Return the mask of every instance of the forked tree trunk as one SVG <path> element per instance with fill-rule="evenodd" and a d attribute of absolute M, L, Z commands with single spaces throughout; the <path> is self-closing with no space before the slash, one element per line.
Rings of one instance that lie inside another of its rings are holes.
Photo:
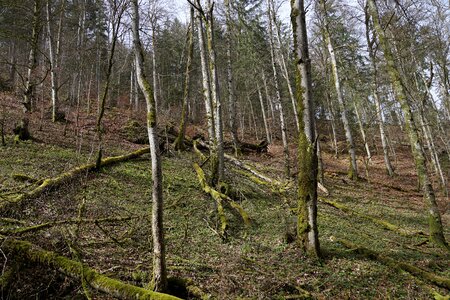
<path fill-rule="evenodd" d="M 163 227 L 163 204 L 161 160 L 157 132 L 157 117 L 155 103 L 150 83 L 144 71 L 144 50 L 140 40 L 139 25 L 139 11 L 138 0 L 132 0 L 132 21 L 133 41 L 135 53 L 137 80 L 146 100 L 147 108 L 147 127 L 150 147 L 152 170 L 152 226 L 153 248 L 153 275 L 151 284 L 154 291 L 163 292 L 167 289 L 167 275 L 165 257 L 165 249 Z"/>
<path fill-rule="evenodd" d="M 306 16 L 303 0 L 293 0 L 291 3 L 291 18 L 294 36 L 294 52 L 296 57 L 297 67 L 296 73 L 297 101 L 299 114 L 303 119 L 298 121 L 300 126 L 299 137 L 299 145 L 298 162 L 299 166 L 298 183 L 298 212 L 297 229 L 298 239 L 303 249 L 310 255 L 314 257 L 320 256 L 320 249 L 318 236 L 317 219 L 317 179 L 318 163 L 315 127 L 314 102 L 312 98 L 311 69 L 311 62 L 309 56 L 306 26 Z"/>
<path fill-rule="evenodd" d="M 401 106 L 405 119 L 405 126 L 410 142 L 413 156 L 415 162 L 416 170 L 423 193 L 428 206 L 430 240 L 440 246 L 448 248 L 443 231 L 441 216 L 436 201 L 435 195 L 427 171 L 427 167 L 422 144 L 419 138 L 419 133 L 414 120 L 410 104 L 407 98 L 404 86 L 403 86 L 400 73 L 395 63 L 394 57 L 389 43 L 381 26 L 379 19 L 378 9 L 374 0 L 368 0 L 368 7 L 374 25 L 374 29 L 378 37 L 387 65 L 388 72 L 393 85 L 396 97 Z"/>

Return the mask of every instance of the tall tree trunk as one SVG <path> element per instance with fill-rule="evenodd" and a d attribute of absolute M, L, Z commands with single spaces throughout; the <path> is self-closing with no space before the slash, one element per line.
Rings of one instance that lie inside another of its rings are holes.
<path fill-rule="evenodd" d="M 190 20 L 191 18 L 190 25 L 188 35 L 188 50 L 186 66 L 185 77 L 185 84 L 184 88 L 182 108 L 180 124 L 177 138 L 175 142 L 175 147 L 174 145 L 175 150 L 184 150 L 184 142 L 186 127 L 186 123 L 188 115 L 188 107 L 190 87 L 190 74 L 192 66 L 194 43 L 193 39 L 194 35 L 194 25 L 195 27 L 194 18 L 194 9 L 195 8 L 191 7 L 190 12 Z"/>
<path fill-rule="evenodd" d="M 440 246 L 448 248 L 443 231 L 441 216 L 436 201 L 435 195 L 427 171 L 426 162 L 422 144 L 419 138 L 419 133 L 414 120 L 412 110 L 405 91 L 400 73 L 396 65 L 389 41 L 386 38 L 385 33 L 382 28 L 379 19 L 378 9 L 374 0 L 368 0 L 368 7 L 374 25 L 374 29 L 378 37 L 381 46 L 383 50 L 385 59 L 387 63 L 388 72 L 393 85 L 397 100 L 400 104 L 405 118 L 405 127 L 408 134 L 415 163 L 417 173 L 421 187 L 423 191 L 424 197 L 428 205 L 430 240 Z"/>
<path fill-rule="evenodd" d="M 261 89 L 258 82 L 257 81 L 257 85 L 258 95 L 260 103 L 263 120 L 266 135 L 266 139 L 268 143 L 271 143 L 271 139 L 269 127 L 266 115 L 265 107 L 264 102 L 261 91 Z"/>
<path fill-rule="evenodd" d="M 360 129 L 361 134 L 364 144 L 367 156 L 367 157 L 369 164 L 372 160 L 372 157 L 369 145 L 367 139 L 366 134 L 364 128 L 364 126 L 362 122 L 361 115 L 359 111 L 356 103 L 354 101 L 353 105 L 354 105 L 355 112 L 357 119 L 358 124 Z"/>
<path fill-rule="evenodd" d="M 116 46 L 120 23 L 125 9 L 125 4 L 119 1 L 115 0 L 111 4 L 112 15 L 111 17 L 112 29 L 111 46 L 108 59 L 108 64 L 106 74 L 106 81 L 102 95 L 102 98 L 100 99 L 99 108 L 96 125 L 96 128 L 98 140 L 98 148 L 96 164 L 98 170 L 100 166 L 103 153 L 103 134 L 102 121 L 105 111 L 105 106 L 111 82 L 111 78 L 114 61 L 115 48 Z"/>
<path fill-rule="evenodd" d="M 320 256 L 320 248 L 318 236 L 317 219 L 317 180 L 318 164 L 315 128 L 314 102 L 312 98 L 311 69 L 311 62 L 309 56 L 306 26 L 306 16 L 303 0 L 293 0 L 291 3 L 291 18 L 294 36 L 294 52 L 296 57 L 297 67 L 296 85 L 297 89 L 297 102 L 299 113 L 302 118 L 299 122 L 300 127 L 299 136 L 298 162 L 299 166 L 298 181 L 298 214 L 297 227 L 298 239 L 302 248 L 310 255 L 316 257 Z"/>
<path fill-rule="evenodd" d="M 269 0 L 269 14 L 272 16 L 273 24 L 275 26 L 276 48 L 275 53 L 278 57 L 279 64 L 282 71 L 282 74 L 286 82 L 293 109 L 296 127 L 297 131 L 299 130 L 299 121 L 296 102 L 295 96 L 292 87 L 290 80 L 289 72 L 287 67 L 286 60 L 284 55 L 283 46 L 281 38 L 280 27 L 278 24 L 274 6 L 273 0 Z"/>
<path fill-rule="evenodd" d="M 378 90 L 378 73 L 377 69 L 376 58 L 374 48 L 375 39 L 371 39 L 370 36 L 371 29 L 370 28 L 370 17 L 366 8 L 365 11 L 365 20 L 366 40 L 368 45 L 368 49 L 370 61 L 373 69 L 372 82 L 372 93 L 376 106 L 376 113 L 382 146 L 384 159 L 386 170 L 389 176 L 394 176 L 394 171 L 389 157 L 389 153 L 387 137 L 385 132 L 383 116 L 383 112 L 382 108 L 381 101 Z"/>
<path fill-rule="evenodd" d="M 199 48 L 201 63 L 202 77 L 202 81 L 203 93 L 205 105 L 207 124 L 209 137 L 209 141 L 210 145 L 213 145 L 215 139 L 214 114 L 212 106 L 211 95 L 210 79 L 208 70 L 208 66 L 206 54 L 204 38 L 203 29 L 203 21 L 200 12 L 197 12 L 197 17 Z M 213 151 L 212 146 L 210 151 Z"/>
<path fill-rule="evenodd" d="M 233 74 L 232 63 L 232 51 L 231 38 L 232 30 L 231 9 L 230 0 L 224 0 L 225 7 L 226 25 L 226 32 L 225 36 L 226 40 L 227 74 L 228 103 L 229 126 L 236 155 L 238 153 L 239 141 L 237 133 L 236 112 L 236 98 L 235 94 Z"/>
<path fill-rule="evenodd" d="M 217 168 L 217 174 L 212 173 L 211 182 L 214 185 L 221 181 L 224 175 L 224 163 L 223 140 L 222 104 L 220 99 L 219 84 L 216 60 L 216 54 L 214 42 L 214 22 L 213 14 L 214 4 L 209 0 L 208 1 L 208 12 L 205 19 L 208 52 L 209 56 L 209 65 L 211 80 L 210 79 L 211 89 L 211 99 L 214 112 L 215 132 L 215 138 L 216 144 L 213 146 L 216 148 L 217 162 L 214 161 L 215 158 L 211 159 L 213 168 Z"/>
<path fill-rule="evenodd" d="M 160 100 L 158 96 L 158 92 L 157 92 L 159 88 L 158 83 L 158 76 L 156 60 L 156 31 L 157 21 L 156 16 L 152 16 L 151 26 L 152 32 L 152 68 L 153 90 L 156 109 L 157 112 L 160 105 Z"/>
<path fill-rule="evenodd" d="M 268 6 L 269 32 L 269 37 L 271 58 L 272 68 L 276 94 L 276 106 L 279 111 L 280 122 L 280 126 L 282 138 L 284 158 L 284 169 L 285 177 L 288 178 L 290 177 L 290 160 L 289 147 L 287 137 L 287 131 L 286 127 L 285 116 L 281 99 L 281 91 L 279 85 L 278 73 L 276 65 L 275 49 L 274 40 L 272 20 L 270 10 L 270 0 L 267 0 Z"/>
<path fill-rule="evenodd" d="M 347 105 L 343 98 L 336 57 L 330 34 L 328 22 L 328 18 L 325 0 L 320 0 L 322 7 L 325 22 L 323 31 L 324 35 L 331 61 L 332 72 L 340 110 L 341 110 L 341 116 L 344 127 L 347 142 L 347 146 L 350 158 L 350 163 L 349 178 L 354 179 L 358 179 L 358 171 L 356 158 L 355 147 L 352 134 L 350 125 L 347 113 Z"/>
<path fill-rule="evenodd" d="M 54 33 L 52 29 L 52 24 L 51 1 L 47 0 L 46 6 L 47 26 L 48 41 L 49 55 L 50 64 L 51 84 L 51 90 L 52 112 L 52 123 L 57 121 L 58 104 L 59 100 L 58 97 L 58 93 L 59 87 L 58 82 L 60 63 L 60 56 L 61 46 L 62 30 L 65 6 L 65 0 L 62 1 L 60 8 L 60 20 L 59 18 L 56 40 L 55 42 L 54 37 Z"/>
<path fill-rule="evenodd" d="M 167 275 L 165 259 L 165 248 L 163 226 L 163 204 L 161 159 L 159 150 L 159 146 L 157 132 L 157 118 L 156 107 L 150 83 L 144 71 L 145 66 L 144 61 L 144 50 L 140 40 L 139 27 L 139 13 L 138 0 L 132 0 L 132 21 L 133 41 L 135 53 L 137 80 L 141 90 L 143 92 L 147 106 L 147 127 L 150 147 L 152 170 L 152 226 L 153 248 L 153 276 L 151 285 L 154 290 L 160 292 L 166 291 L 167 287 Z"/>
<path fill-rule="evenodd" d="M 34 0 L 33 11 L 32 29 L 30 41 L 30 50 L 28 58 L 27 69 L 27 75 L 25 81 L 24 99 L 22 103 L 24 107 L 24 112 L 27 113 L 31 112 L 31 104 L 34 97 L 35 87 L 36 85 L 34 72 L 37 66 L 37 55 L 39 44 L 39 38 L 41 27 L 41 0 Z"/>

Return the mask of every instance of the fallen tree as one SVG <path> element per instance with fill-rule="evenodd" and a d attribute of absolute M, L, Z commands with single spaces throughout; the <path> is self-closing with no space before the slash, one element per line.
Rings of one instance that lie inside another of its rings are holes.
<path fill-rule="evenodd" d="M 396 225 L 384 220 L 376 218 L 372 216 L 360 213 L 341 203 L 336 202 L 326 199 L 322 197 L 318 197 L 320 201 L 340 210 L 346 213 L 360 217 L 368 220 L 376 224 L 381 226 L 385 229 L 395 232 L 403 236 L 412 236 L 416 235 L 421 236 L 426 236 L 425 232 L 419 231 L 413 231 L 402 228 Z"/>
<path fill-rule="evenodd" d="M 82 219 L 76 218 L 72 219 L 49 222 L 26 227 L 12 228 L 14 229 L 6 228 L 0 228 L 0 234 L 7 235 L 19 235 L 31 232 L 35 232 L 57 226 L 65 225 L 80 224 L 91 224 L 110 223 L 126 221 L 130 220 L 138 217 L 137 216 L 133 217 L 114 217 L 95 219 Z"/>
<path fill-rule="evenodd" d="M 14 255 L 19 255 L 28 261 L 55 269 L 70 277 L 85 280 L 92 288 L 106 293 L 112 296 L 120 299 L 161 300 L 175 300 L 180 298 L 166 294 L 155 292 L 120 281 L 106 276 L 99 273 L 93 269 L 86 266 L 81 263 L 59 255 L 54 252 L 44 250 L 28 242 L 7 238 L 2 244 L 3 251 L 7 251 Z"/>
<path fill-rule="evenodd" d="M 53 188 L 57 187 L 82 174 L 90 172 L 96 170 L 96 163 L 92 163 L 77 167 L 73 169 L 63 173 L 58 176 L 51 178 L 44 179 L 41 183 L 30 191 L 22 193 L 15 197 L 11 198 L 4 198 L 0 204 L 0 211 L 6 210 L 9 206 L 13 204 L 17 204 L 27 199 L 31 199 L 39 197 L 42 193 L 46 192 Z M 118 163 L 137 158 L 149 152 L 149 148 L 147 147 L 124 155 L 109 157 L 101 160 L 100 166 L 103 167 L 109 166 Z"/>
<path fill-rule="evenodd" d="M 445 288 L 450 290 L 450 278 L 440 276 L 417 267 L 403 262 L 399 262 L 387 256 L 381 254 L 377 252 L 361 246 L 355 244 L 347 240 L 343 239 L 337 239 L 331 236 L 331 240 L 332 240 L 357 253 L 369 259 L 375 260 L 384 264 L 396 270 L 400 270 L 408 272 L 414 276 L 432 283 L 437 286 Z"/>

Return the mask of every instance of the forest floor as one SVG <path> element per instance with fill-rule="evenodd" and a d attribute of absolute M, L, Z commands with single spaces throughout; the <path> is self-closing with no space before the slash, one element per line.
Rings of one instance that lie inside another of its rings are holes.
<path fill-rule="evenodd" d="M 374 155 L 367 179 L 362 162 L 359 181 L 351 181 L 345 176 L 348 163 L 344 156 L 336 160 L 329 151 L 324 151 L 325 183 L 330 195 L 320 194 L 318 219 L 322 259 L 312 260 L 303 255 L 298 246 L 290 237 L 294 231 L 296 202 L 294 178 L 286 189 L 257 183 L 230 164 L 226 163 L 226 182 L 230 184 L 232 198 L 241 205 L 252 220 L 248 227 L 230 207 L 224 207 L 229 227 L 225 238 L 218 235 L 220 224 L 215 203 L 200 187 L 193 165 L 198 159 L 194 153 L 166 151 L 163 158 L 164 222 L 169 277 L 187 279 L 201 291 L 204 297 L 214 299 L 301 299 L 307 290 L 316 299 L 431 299 L 449 294 L 449 288 L 398 268 L 384 259 L 389 258 L 396 263 L 405 263 L 450 280 L 450 254 L 427 241 L 427 208 L 417 187 L 417 181 L 408 147 L 397 150 L 396 177 L 390 178 L 385 174 L 382 155 Z M 5 240 L 14 238 L 28 241 L 42 248 L 81 262 L 103 274 L 144 288 L 149 281 L 152 263 L 151 221 L 151 180 L 149 154 L 138 158 L 106 167 L 95 173 L 86 172 L 72 180 L 33 199 L 26 200 L 1 215 L 1 249 Z M 52 124 L 36 115 L 30 124 L 35 141 L 13 144 L 10 128 L 19 113 L 11 103 L 6 118 L 6 146 L 0 147 L 0 200 L 31 190 L 35 185 L 36 180 L 53 177 L 94 160 L 93 117 L 81 120 L 78 127 L 86 129 L 84 139 L 82 132 L 75 136 L 75 122 Z M 1 281 L 1 299 L 84 299 L 87 293 L 94 299 L 113 299 L 91 288 L 83 289 L 81 281 L 67 278 L 58 271 L 12 257 L 6 248 L 0 255 L 1 276 L 13 269 L 8 283 Z M 106 156 L 124 154 L 143 147 L 125 141 L 119 131 L 128 118 L 126 113 L 113 110 L 106 114 Z M 282 181 L 280 146 L 270 145 L 269 153 L 240 157 L 262 173 Z M 446 237 L 450 241 L 450 214 L 448 198 L 438 195 Z M 25 232 L 16 230 L 48 222 L 54 225 Z M 98 220 L 98 222 L 56 223 L 53 222 L 78 219 Z M 368 248 L 380 255 L 368 254 L 359 247 Z M 355 244 L 349 249 L 346 240 Z M 180 293 L 180 297 L 196 298 Z"/>

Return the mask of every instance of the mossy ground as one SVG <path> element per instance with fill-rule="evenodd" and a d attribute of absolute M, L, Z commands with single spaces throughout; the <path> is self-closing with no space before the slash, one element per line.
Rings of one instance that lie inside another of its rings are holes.
<path fill-rule="evenodd" d="M 319 299 L 431 299 L 430 288 L 445 296 L 449 292 L 415 279 L 407 273 L 398 272 L 382 264 L 359 255 L 335 242 L 333 238 L 343 238 L 391 257 L 399 261 L 407 262 L 442 276 L 450 277 L 448 254 L 428 243 L 423 236 L 406 237 L 384 229 L 366 219 L 346 213 L 323 203 L 319 203 L 319 230 L 323 258 L 320 262 L 310 260 L 301 254 L 296 244 L 286 242 L 286 233 L 295 228 L 293 210 L 296 204 L 294 190 L 282 194 L 272 191 L 269 187 L 256 184 L 227 164 L 227 181 L 233 189 L 234 197 L 252 218 L 252 226 L 246 227 L 239 216 L 230 208 L 225 209 L 229 225 L 228 235 L 225 241 L 217 234 L 220 224 L 216 212 L 215 202 L 202 192 L 192 165 L 196 158 L 191 153 L 173 154 L 163 159 L 165 215 L 165 227 L 169 276 L 188 278 L 205 293 L 220 299 L 277 299 L 302 294 L 297 288 L 305 289 Z M 102 169 L 98 174 L 86 174 L 67 184 L 36 199 L 23 203 L 22 211 L 9 215 L 25 221 L 30 225 L 78 217 L 80 209 L 83 218 L 100 218 L 118 216 L 134 216 L 133 220 L 111 223 L 58 226 L 49 229 L 20 236 L 42 247 L 76 259 L 69 245 L 78 249 L 82 262 L 105 274 L 138 285 L 146 286 L 151 272 L 152 247 L 150 235 L 151 181 L 149 156 Z M 402 187 L 402 191 L 391 189 L 382 177 L 354 182 L 347 179 L 339 170 L 339 162 L 325 158 L 326 166 L 333 176 L 326 176 L 326 184 L 332 192 L 328 199 L 342 203 L 361 213 L 383 219 L 406 229 L 427 231 L 426 213 L 420 195 L 414 189 L 414 180 Z M 31 142 L 0 148 L 0 179 L 2 194 L 25 188 L 28 183 L 18 182 L 12 178 L 12 174 L 23 174 L 38 179 L 57 175 L 87 161 L 89 156 L 67 149 Z M 57 298 L 83 296 L 81 283 L 70 281 L 50 270 L 44 275 L 35 277 L 36 266 L 22 267 L 15 271 L 15 281 L 3 295 L 7 298 Z M 5 265 L 13 268 L 13 261 L 7 260 Z M 94 293 L 96 298 L 108 298 L 108 296 Z M 444 215 L 444 223 L 449 224 L 448 215 Z M 56 286 L 65 282 L 60 290 Z M 258 165 L 263 170 L 268 167 Z"/>

